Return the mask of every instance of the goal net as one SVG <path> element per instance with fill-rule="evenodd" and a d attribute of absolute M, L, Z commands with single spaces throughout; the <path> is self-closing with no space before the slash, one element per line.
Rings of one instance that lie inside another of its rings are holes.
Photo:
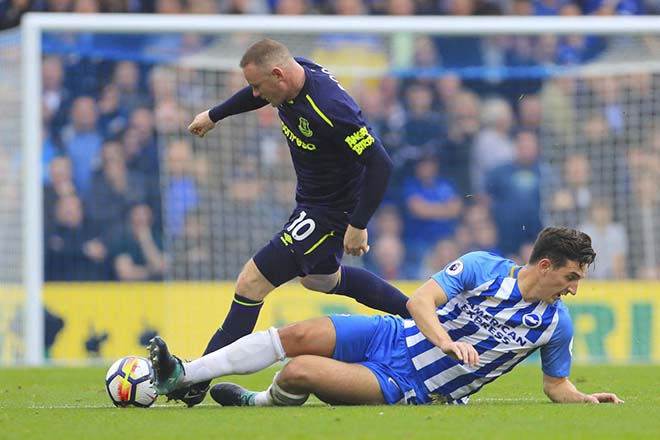
<path fill-rule="evenodd" d="M 466 235 L 479 240 L 482 247 L 496 247 L 495 218 L 483 219 L 474 207 L 485 197 L 488 170 L 520 155 L 534 155 L 524 145 L 516 149 L 520 132 L 531 133 L 539 142 L 541 182 L 531 174 L 516 183 L 527 198 L 503 207 L 531 217 L 520 229 L 535 235 L 534 214 L 523 208 L 535 206 L 534 192 L 525 190 L 525 185 L 538 185 L 538 224 L 590 228 L 598 253 L 624 260 L 605 264 L 604 276 L 657 278 L 660 254 L 659 197 L 656 189 L 660 171 L 660 86 L 657 25 L 653 20 L 504 18 L 278 17 L 248 17 L 96 15 L 90 17 L 29 14 L 27 23 L 40 39 L 28 49 L 38 52 L 31 80 L 42 96 L 41 70 L 48 64 L 63 70 L 60 86 L 66 93 L 50 110 L 32 101 L 30 132 L 40 132 L 44 113 L 50 111 L 45 133 L 56 134 L 60 149 L 75 136 L 76 119 L 90 114 L 74 115 L 76 105 L 94 110 L 93 165 L 101 164 L 109 141 L 120 143 L 130 169 L 144 173 L 143 190 L 130 194 L 151 208 L 168 262 L 164 280 L 234 280 L 246 260 L 280 229 L 294 206 L 295 177 L 277 113 L 270 107 L 225 119 L 202 140 L 192 136 L 185 129 L 196 113 L 212 107 L 246 85 L 237 64 L 244 50 L 259 38 L 270 37 L 286 43 L 294 55 L 309 58 L 329 68 L 359 104 L 395 161 L 395 173 L 387 201 L 406 220 L 402 189 L 416 160 L 430 153 L 441 157 L 441 173 L 452 179 L 465 206 L 463 221 L 452 237 L 459 245 Z M 21 281 L 21 215 L 15 190 L 21 186 L 10 167 L 19 151 L 16 117 L 18 82 L 15 40 L 0 39 L 2 92 L 0 130 L 0 205 L 0 232 L 4 248 L 0 256 L 0 287 Z M 396 257 L 397 249 L 382 242 L 383 250 L 366 263 L 373 265 Z M 443 258 L 429 255 L 409 263 L 413 265 L 434 264 Z M 507 253 L 524 259 L 526 240 Z M 41 137 L 24 148 L 41 150 Z M 370 229 L 377 240 L 381 225 Z M 91 99 L 91 108 L 79 102 Z"/>
<path fill-rule="evenodd" d="M 23 245 L 21 189 L 22 184 L 20 128 L 21 86 L 20 40 L 19 33 L 15 31 L 0 32 L 0 109 L 0 241 L 2 249 L 0 253 L 0 364 L 13 360 L 21 360 L 24 352 L 25 321 L 24 317 L 25 293 L 23 279 Z"/>

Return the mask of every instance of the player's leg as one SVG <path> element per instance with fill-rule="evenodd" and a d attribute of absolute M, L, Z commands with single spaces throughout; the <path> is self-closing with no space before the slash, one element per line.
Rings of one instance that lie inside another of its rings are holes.
<path fill-rule="evenodd" d="M 363 365 L 343 362 L 328 358 L 310 355 L 303 355 L 295 358 L 288 363 L 276 379 L 278 387 L 288 393 L 298 395 L 313 394 L 323 401 L 332 404 L 386 404 L 378 379 L 371 370 Z"/>
<path fill-rule="evenodd" d="M 313 354 L 321 356 L 332 356 L 336 339 L 335 329 L 328 317 L 313 319 L 284 327 L 278 331 L 274 328 L 250 334 L 223 348 L 190 362 L 184 362 L 169 353 L 168 347 L 162 339 L 157 337 L 152 340 L 149 347 L 150 356 L 155 374 L 155 384 L 160 394 L 170 393 L 176 389 L 186 389 L 194 384 L 207 383 L 214 378 L 234 374 L 247 374 L 259 371 L 279 361 L 302 354 Z"/>
<path fill-rule="evenodd" d="M 334 404 L 371 404 L 396 403 L 403 398 L 403 391 L 410 388 L 395 370 L 400 362 L 408 362 L 406 345 L 400 340 L 399 324 L 392 318 L 335 315 L 329 318 L 314 321 L 312 326 L 293 326 L 279 330 L 283 340 L 291 354 L 298 354 L 275 378 L 272 384 L 267 390 L 260 392 L 250 391 L 236 384 L 228 383 L 216 384 L 210 392 L 215 401 L 225 406 L 248 406 L 301 405 L 311 392 L 326 402 Z M 306 354 L 298 347 L 302 347 L 315 354 Z M 389 366 L 390 360 L 396 360 L 393 366 Z M 332 358 L 328 358 L 333 345 Z"/>
<path fill-rule="evenodd" d="M 299 278 L 302 285 L 311 290 L 332 294 L 337 294 L 353 298 L 358 302 L 374 309 L 406 318 L 411 317 L 406 307 L 408 297 L 391 284 L 378 276 L 364 269 L 350 266 L 342 266 L 332 274 L 312 274 Z"/>
<path fill-rule="evenodd" d="M 234 298 L 224 322 L 211 338 L 204 352 L 204 356 L 228 345 L 242 337 L 252 332 L 255 326 L 265 297 L 276 287 L 294 278 L 300 273 L 295 258 L 285 249 L 277 235 L 251 259 L 247 262 L 240 274 L 237 281 Z M 179 391 L 167 397 L 184 401 L 189 406 L 196 405 L 202 401 L 208 389 L 209 382 L 201 382 L 193 387 Z"/>
<path fill-rule="evenodd" d="M 261 272 L 255 263 L 254 259 L 250 259 L 244 266 L 237 280 L 234 297 L 223 323 L 209 341 L 203 354 L 207 354 L 217 350 L 252 332 L 256 323 L 265 298 L 275 287 Z"/>
<path fill-rule="evenodd" d="M 251 391 L 237 384 L 227 382 L 216 384 L 211 390 L 211 395 L 215 401 L 224 406 L 301 406 L 312 393 L 326 403 L 338 405 L 354 405 L 383 404 L 387 403 L 375 374 L 364 365 L 347 363 L 324 357 L 309 355 L 303 355 L 293 359 L 281 371 L 276 374 L 272 384 L 265 391 L 259 392 Z"/>

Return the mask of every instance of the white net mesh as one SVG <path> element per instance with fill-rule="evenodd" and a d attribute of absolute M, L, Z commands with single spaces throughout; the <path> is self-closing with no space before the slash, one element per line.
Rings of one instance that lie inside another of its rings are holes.
<path fill-rule="evenodd" d="M 117 86 L 118 102 L 134 100 L 124 111 L 124 128 L 115 132 L 126 150 L 143 124 L 132 112 L 144 104 L 155 118 L 155 142 L 160 165 L 156 171 L 160 192 L 153 206 L 169 263 L 164 279 L 234 279 L 244 262 L 282 227 L 294 203 L 295 179 L 276 111 L 269 108 L 230 117 L 200 141 L 187 133 L 186 127 L 195 114 L 217 104 L 245 85 L 237 63 L 249 44 L 264 36 L 285 42 L 295 55 L 310 58 L 330 68 L 345 88 L 357 99 L 395 162 L 395 171 L 387 201 L 404 225 L 393 229 L 404 250 L 381 238 L 383 231 L 377 221 L 371 231 L 376 251 L 364 259 L 369 268 L 392 277 L 419 278 L 446 262 L 439 243 L 449 241 L 453 255 L 476 248 L 496 250 L 524 263 L 529 243 L 544 224 L 582 227 L 592 234 L 600 258 L 592 276 L 601 278 L 658 277 L 657 197 L 653 188 L 658 176 L 658 141 L 656 121 L 658 106 L 656 38 L 530 35 L 523 36 L 453 37 L 404 33 L 371 35 L 359 32 L 282 35 L 263 33 L 202 34 L 132 35 L 140 45 L 122 45 L 120 52 L 107 45 L 117 35 L 70 34 L 68 52 L 62 49 L 62 36 L 53 38 L 61 44 L 45 45 L 46 51 L 66 61 L 69 84 L 77 84 L 104 106 L 106 90 Z M 421 238 L 431 243 L 414 246 L 404 184 L 414 173 L 414 163 L 429 152 L 440 157 L 442 177 L 450 178 L 463 205 L 447 235 Z M 511 180 L 492 180 L 491 171 L 501 165 L 531 159 L 540 172 Z M 130 64 L 137 73 L 137 93 L 117 78 L 119 64 Z M 506 191 L 498 195 L 497 184 L 519 189 L 521 200 Z M 540 161 L 526 146 L 529 142 L 538 143 Z M 391 271 L 388 263 L 409 269 Z M 71 41 L 78 52 L 71 58 Z"/>
<path fill-rule="evenodd" d="M 21 88 L 20 77 L 20 41 L 18 32 L 0 32 L 0 107 L 0 241 L 2 248 L 0 255 L 0 364 L 11 361 L 20 361 L 24 355 L 23 344 L 24 325 L 23 314 L 22 268 L 21 173 L 20 114 L 20 92 Z"/>
<path fill-rule="evenodd" d="M 654 187 L 658 180 L 660 152 L 658 117 L 660 109 L 659 66 L 656 62 L 659 47 L 656 36 L 643 38 L 623 37 L 611 38 L 606 50 L 592 62 L 546 81 L 540 95 L 543 106 L 543 150 L 545 159 L 556 168 L 559 177 L 544 194 L 544 211 L 547 222 L 582 228 L 591 234 L 600 256 L 591 275 L 600 278 L 658 278 L 659 225 L 657 220 L 658 200 Z"/>

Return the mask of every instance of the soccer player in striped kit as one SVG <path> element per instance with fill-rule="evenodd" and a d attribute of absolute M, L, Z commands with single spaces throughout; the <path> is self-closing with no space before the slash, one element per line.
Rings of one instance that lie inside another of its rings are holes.
<path fill-rule="evenodd" d="M 439 402 L 463 404 L 484 386 L 509 371 L 536 350 L 540 350 L 544 393 L 554 402 L 623 403 L 614 393 L 581 393 L 569 380 L 573 331 L 571 320 L 561 297 L 578 294 L 578 285 L 595 256 L 589 235 L 573 229 L 550 227 L 541 231 L 535 242 L 529 262 L 521 267 L 510 260 L 485 252 L 471 252 L 459 258 L 434 275 L 413 293 L 407 305 L 413 319 L 385 316 L 328 316 L 251 334 L 216 352 L 185 364 L 171 355 L 163 339 L 156 337 L 150 354 L 156 370 L 156 386 L 159 392 L 226 375 L 256 372 L 286 358 L 293 358 L 276 376 L 267 391 L 254 392 L 232 383 L 217 383 L 211 390 L 212 397 L 222 405 L 239 406 L 300 405 L 312 394 L 332 404 L 420 404 Z"/>
<path fill-rule="evenodd" d="M 223 323 L 209 341 L 204 354 L 210 353 L 231 343 L 253 330 L 265 297 L 278 286 L 297 277 L 306 288 L 325 293 L 349 296 L 361 303 L 384 312 L 407 317 L 407 296 L 374 274 L 360 268 L 341 265 L 343 253 L 360 257 L 369 251 L 367 224 L 385 194 L 393 163 L 379 140 L 365 121 L 358 106 L 326 68 L 303 58 L 294 58 L 286 47 L 277 41 L 266 39 L 255 43 L 243 55 L 240 65 L 249 85 L 219 105 L 197 115 L 188 128 L 195 135 L 202 137 L 224 118 L 270 105 L 277 108 L 283 133 L 288 144 L 297 179 L 296 207 L 282 229 L 246 263 L 237 280 L 234 299 Z M 168 395 L 192 406 L 202 401 L 209 386 L 206 382 Z"/>

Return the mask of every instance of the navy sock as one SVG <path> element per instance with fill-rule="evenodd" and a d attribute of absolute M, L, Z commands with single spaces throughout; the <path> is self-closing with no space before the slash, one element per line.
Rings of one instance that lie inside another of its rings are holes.
<path fill-rule="evenodd" d="M 406 304 L 408 297 L 395 287 L 376 275 L 366 270 L 357 267 L 345 266 L 341 266 L 341 278 L 337 286 L 332 293 L 348 296 L 369 307 L 406 318 L 410 318 L 410 315 L 406 308 Z"/>
<path fill-rule="evenodd" d="M 211 338 L 203 354 L 206 355 L 230 344 L 252 332 L 256 324 L 261 309 L 263 305 L 263 301 L 255 301 L 236 294 L 235 294 L 229 311 L 222 325 Z M 203 388 L 209 385 L 210 381 L 198 384 Z"/>
<path fill-rule="evenodd" d="M 204 355 L 215 351 L 234 342 L 244 336 L 252 332 L 256 324 L 263 302 L 264 301 L 255 301 L 235 294 L 229 311 L 222 325 L 211 338 L 204 352 Z"/>

